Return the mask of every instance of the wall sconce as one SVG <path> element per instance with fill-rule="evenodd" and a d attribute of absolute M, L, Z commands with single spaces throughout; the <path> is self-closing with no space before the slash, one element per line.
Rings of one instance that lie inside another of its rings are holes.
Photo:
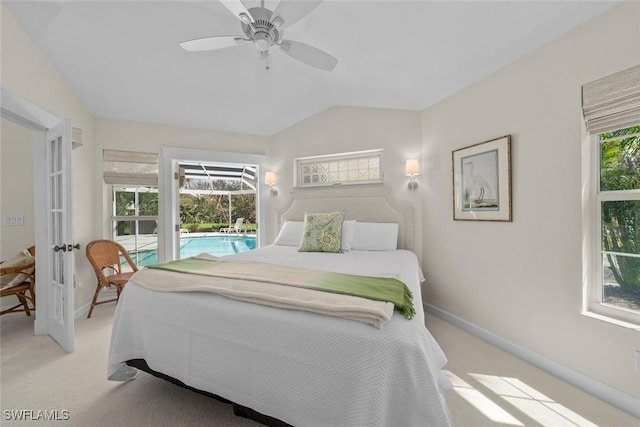
<path fill-rule="evenodd" d="M 409 190 L 415 190 L 418 186 L 415 176 L 419 175 L 420 170 L 419 169 L 419 164 L 418 159 L 407 159 L 405 167 L 405 175 L 410 177 L 408 185 Z"/>
<path fill-rule="evenodd" d="M 275 196 L 278 193 L 274 186 L 276 183 L 276 178 L 275 173 L 271 171 L 267 171 L 265 177 L 265 183 L 270 186 L 270 193 Z"/>
<path fill-rule="evenodd" d="M 72 149 L 74 149 L 79 148 L 83 146 L 83 141 L 82 128 L 72 127 Z"/>

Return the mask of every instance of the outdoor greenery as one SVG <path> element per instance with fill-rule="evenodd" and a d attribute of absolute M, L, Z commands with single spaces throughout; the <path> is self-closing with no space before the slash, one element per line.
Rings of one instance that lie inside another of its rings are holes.
<path fill-rule="evenodd" d="M 233 226 L 237 218 L 245 218 L 243 225 L 249 229 L 255 229 L 256 219 L 256 193 L 246 194 L 233 194 L 233 191 L 239 191 L 243 189 L 240 181 L 218 180 L 211 182 L 189 182 L 184 185 L 191 189 L 223 191 L 230 191 L 232 194 L 200 194 L 196 195 L 180 193 L 180 211 L 181 227 L 193 232 L 198 231 L 216 231 L 223 227 Z M 231 218 L 229 218 L 229 205 L 231 201 Z"/>
<path fill-rule="evenodd" d="M 134 192 L 129 188 L 116 188 L 114 192 L 115 210 L 115 215 L 120 216 L 158 216 L 158 196 L 156 188 L 140 187 L 135 187 Z M 117 222 L 117 236 L 136 234 L 135 226 L 139 227 L 138 233 L 145 234 L 149 234 L 153 233 L 157 226 L 156 221 L 121 221 Z M 137 214 L 135 204 L 136 192 L 138 196 Z"/>
<path fill-rule="evenodd" d="M 186 229 L 191 232 L 202 232 L 217 231 L 221 228 L 233 226 L 237 218 L 245 218 L 243 225 L 246 229 L 252 231 L 256 231 L 256 193 L 240 194 L 232 193 L 244 190 L 250 190 L 239 181 L 227 180 L 218 180 L 211 182 L 203 180 L 189 180 L 182 183 L 182 187 L 194 190 L 200 190 L 204 194 L 180 194 L 180 212 L 181 228 Z M 156 188 L 138 187 L 117 187 L 114 192 L 115 216 L 158 216 L 158 196 Z M 135 228 L 138 227 L 138 233 L 145 234 L 153 234 L 157 228 L 157 223 L 153 220 L 118 220 L 117 225 L 117 235 L 127 235 L 136 234 Z M 214 194 L 214 191 L 232 192 L 230 194 Z M 229 206 L 231 196 L 231 218 L 229 218 Z M 136 193 L 138 202 L 136 207 Z"/>
<path fill-rule="evenodd" d="M 640 200 L 618 200 L 602 202 L 602 250 L 619 253 L 620 255 L 606 254 L 614 278 L 623 290 L 636 294 L 640 297 L 640 257 L 628 256 L 622 254 L 629 254 L 640 255 Z M 640 189 L 640 125 L 601 135 L 600 157 L 601 169 L 601 176 L 600 183 L 601 191 L 636 190 Z"/>
<path fill-rule="evenodd" d="M 116 210 L 115 215 L 120 216 L 131 215 L 135 214 L 135 191 L 127 191 L 124 189 L 115 190 L 115 204 Z M 139 202 L 137 215 L 142 216 L 158 216 L 158 196 L 157 192 L 141 192 L 137 187 Z"/>

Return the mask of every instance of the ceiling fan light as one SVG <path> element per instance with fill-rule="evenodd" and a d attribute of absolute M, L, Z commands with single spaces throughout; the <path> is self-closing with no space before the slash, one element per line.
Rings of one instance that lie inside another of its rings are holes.
<path fill-rule="evenodd" d="M 264 51 L 268 49 L 271 43 L 270 44 L 270 39 L 268 34 L 261 32 L 257 32 L 254 36 L 254 43 L 258 49 L 260 51 Z"/>

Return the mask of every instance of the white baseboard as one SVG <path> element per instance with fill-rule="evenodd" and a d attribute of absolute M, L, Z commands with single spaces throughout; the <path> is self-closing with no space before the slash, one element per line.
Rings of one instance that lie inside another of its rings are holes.
<path fill-rule="evenodd" d="M 78 319 L 82 317 L 87 315 L 91 305 L 91 300 L 89 302 L 74 310 L 74 319 Z M 103 290 L 98 298 L 98 302 L 99 302 L 115 298 L 116 296 L 116 291 Z M 16 298 L 13 296 L 9 296 L 1 299 L 3 300 L 0 303 L 0 310 L 4 310 L 13 306 L 18 303 L 17 299 L 9 305 L 9 298 L 11 297 Z"/>
<path fill-rule="evenodd" d="M 91 302 L 88 302 L 74 311 L 74 320 L 84 317 L 88 314 L 89 309 L 91 305 Z"/>
<path fill-rule="evenodd" d="M 537 367 L 565 381 L 634 416 L 640 418 L 640 400 L 594 379 L 582 373 L 523 347 L 450 313 L 428 303 L 424 303 L 425 311 L 452 324 L 505 351 L 528 362 Z"/>
<path fill-rule="evenodd" d="M 81 306 L 74 311 L 74 319 L 78 319 L 87 315 L 91 306 L 91 300 L 85 304 Z M 100 302 L 116 298 L 116 291 L 109 289 L 103 289 L 99 296 L 97 301 Z M 115 300 L 114 303 L 115 305 Z"/>

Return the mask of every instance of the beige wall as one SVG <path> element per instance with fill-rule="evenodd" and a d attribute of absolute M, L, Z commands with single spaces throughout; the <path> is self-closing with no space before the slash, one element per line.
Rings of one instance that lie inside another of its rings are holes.
<path fill-rule="evenodd" d="M 34 238 L 33 157 L 31 132 L 25 128 L 2 118 L 0 132 L 0 217 L 2 221 L 0 228 L 0 259 L 5 260 L 11 258 L 21 250 L 32 246 L 35 242 Z M 24 226 L 4 226 L 5 215 L 24 215 Z"/>
<path fill-rule="evenodd" d="M 582 287 L 582 215 L 581 146 L 583 139 L 580 85 L 640 63 L 640 2 L 627 2 L 472 86 L 465 89 L 423 112 L 423 145 L 426 158 L 424 196 L 424 267 L 428 280 L 424 295 L 425 301 L 543 356 L 565 365 L 632 396 L 640 399 L 640 374 L 634 370 L 636 350 L 640 350 L 640 333 L 581 315 Z M 512 134 L 513 223 L 456 222 L 452 220 L 451 152 L 456 149 L 505 135 Z"/>
<path fill-rule="evenodd" d="M 259 136 L 219 131 L 188 128 L 100 118 L 94 118 L 95 140 L 95 157 L 101 164 L 102 158 L 102 149 L 106 148 L 127 150 L 155 152 L 161 153 L 162 147 L 171 147 L 254 154 L 264 154 L 269 138 Z"/>
<path fill-rule="evenodd" d="M 27 35 L 3 2 L 1 8 L 1 84 L 3 88 L 60 117 L 69 119 L 73 127 L 81 128 L 83 133 L 84 146 L 72 152 L 73 175 L 73 219 L 74 241 L 84 247 L 94 236 L 92 220 L 95 216 L 92 201 L 91 184 L 94 176 L 92 147 L 93 143 L 92 117 L 74 92 L 40 50 Z M 75 309 L 89 301 L 95 289 L 95 277 L 82 249 L 76 253 L 76 276 Z M 9 205 L 2 209 L 11 210 Z"/>
<path fill-rule="evenodd" d="M 296 158 L 380 148 L 384 149 L 383 158 L 384 182 L 399 199 L 414 203 L 417 209 L 419 193 L 407 190 L 408 178 L 404 176 L 405 159 L 419 157 L 421 153 L 421 112 L 414 111 L 348 107 L 333 107 L 272 136 L 268 152 L 268 168 L 276 172 L 278 195 L 271 197 L 269 220 L 271 235 L 268 241 L 273 239 L 278 230 L 276 216 L 288 207 L 291 202 L 289 193 L 293 188 L 293 162 Z"/>

